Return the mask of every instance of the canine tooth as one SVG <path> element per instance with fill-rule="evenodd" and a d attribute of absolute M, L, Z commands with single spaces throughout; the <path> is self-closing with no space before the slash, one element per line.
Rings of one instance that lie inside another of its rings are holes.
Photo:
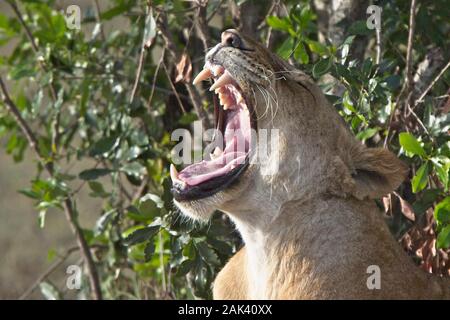
<path fill-rule="evenodd" d="M 193 81 L 194 86 L 195 85 L 201 81 L 205 80 L 211 77 L 212 75 L 211 71 L 209 69 L 205 68 L 197 75 Z"/>
<path fill-rule="evenodd" d="M 217 88 L 221 87 L 232 82 L 233 80 L 233 79 L 229 73 L 228 71 L 225 71 L 223 75 L 218 79 L 216 81 L 210 88 L 210 89 L 208 90 L 213 91 Z"/>
<path fill-rule="evenodd" d="M 176 168 L 172 163 L 170 166 L 170 175 L 173 181 L 178 180 L 178 172 Z"/>
<path fill-rule="evenodd" d="M 185 182 L 179 179 L 178 176 L 178 172 L 176 168 L 172 163 L 170 166 L 170 173 L 171 179 L 173 184 L 177 183 L 182 185 L 183 187 L 185 184 Z"/>

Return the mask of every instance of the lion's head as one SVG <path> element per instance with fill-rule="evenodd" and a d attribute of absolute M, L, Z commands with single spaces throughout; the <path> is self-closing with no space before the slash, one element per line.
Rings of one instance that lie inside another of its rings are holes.
<path fill-rule="evenodd" d="M 188 166 L 179 173 L 172 167 L 171 172 L 175 202 L 184 214 L 196 219 L 206 219 L 217 209 L 228 213 L 238 220 L 246 220 L 252 223 L 274 220 L 273 212 L 278 212 L 283 203 L 288 201 L 321 194 L 343 197 L 351 196 L 360 199 L 378 197 L 391 191 L 401 183 L 406 173 L 406 167 L 388 150 L 367 148 L 354 138 L 336 111 L 328 102 L 318 86 L 304 73 L 296 69 L 272 53 L 262 45 L 235 30 L 228 30 L 222 33 L 222 41 L 207 53 L 205 68 L 193 82 L 214 78 L 215 82 L 211 88 L 219 97 L 221 105 L 215 106 L 217 128 L 224 136 L 224 146 L 214 149 L 210 159 Z M 270 156 L 263 160 L 257 157 L 267 146 Z M 276 140 L 271 139 L 273 132 Z"/>

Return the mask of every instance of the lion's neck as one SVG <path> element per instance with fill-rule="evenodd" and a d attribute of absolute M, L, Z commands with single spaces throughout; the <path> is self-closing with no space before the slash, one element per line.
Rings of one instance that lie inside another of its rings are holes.
<path fill-rule="evenodd" d="M 286 274 L 294 274 L 299 271 L 294 269 L 302 263 L 294 252 L 298 246 L 295 235 L 285 237 L 273 232 L 269 232 L 269 226 L 266 228 L 262 227 L 260 223 L 250 224 L 244 221 L 237 219 L 233 219 L 244 241 L 246 247 L 247 263 L 244 267 L 248 278 L 248 299 L 266 299 L 283 298 L 277 295 L 283 291 L 283 288 L 290 285 L 282 282 L 287 278 L 282 277 L 281 282 L 277 280 L 281 273 Z M 294 241 L 286 240 L 289 238 Z M 296 259 L 296 261 L 291 260 Z"/>

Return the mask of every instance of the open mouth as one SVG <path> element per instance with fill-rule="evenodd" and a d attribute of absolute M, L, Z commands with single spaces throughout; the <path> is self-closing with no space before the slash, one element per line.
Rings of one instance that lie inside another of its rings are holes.
<path fill-rule="evenodd" d="M 173 185 L 172 192 L 177 201 L 195 200 L 210 196 L 226 188 L 236 181 L 242 174 L 248 166 L 252 140 L 252 129 L 256 129 L 256 121 L 250 104 L 237 82 L 224 67 L 207 62 L 204 68 L 193 81 L 194 84 L 213 77 L 214 83 L 209 90 L 215 92 L 214 98 L 215 134 L 212 144 L 216 148 L 200 162 L 189 165 L 179 172 L 171 165 L 170 172 Z"/>

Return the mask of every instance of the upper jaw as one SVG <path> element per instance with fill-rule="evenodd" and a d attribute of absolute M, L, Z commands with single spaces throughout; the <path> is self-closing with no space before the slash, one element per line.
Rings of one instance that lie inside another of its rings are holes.
<path fill-rule="evenodd" d="M 172 191 L 176 201 L 191 201 L 209 197 L 220 191 L 229 187 L 237 182 L 249 165 L 249 159 L 252 150 L 246 148 L 246 155 L 237 155 L 244 160 L 233 164 L 232 160 L 227 167 L 231 164 L 231 169 L 224 174 L 216 172 L 216 176 L 210 177 L 208 181 L 201 177 L 197 179 L 186 172 L 187 168 L 179 173 L 176 170 L 174 166 L 171 166 L 171 175 L 173 183 Z M 195 78 L 193 82 L 195 84 L 213 77 L 215 80 L 209 91 L 215 91 L 218 96 L 223 107 L 219 107 L 216 102 L 215 109 L 220 109 L 217 114 L 222 115 L 222 127 L 220 130 L 227 140 L 227 136 L 223 129 L 225 122 L 224 117 L 230 118 L 223 113 L 228 111 L 235 115 L 242 110 L 247 110 L 248 129 L 256 129 L 256 118 L 247 95 L 242 92 L 239 84 L 226 68 L 219 64 L 214 64 L 207 60 L 203 69 Z M 220 150 L 219 154 L 230 155 L 226 143 L 224 151 Z M 230 86 L 235 88 L 233 96 L 230 101 Z M 218 119 L 216 125 L 218 129 L 221 123 Z M 231 120 L 227 120 L 227 129 L 229 124 Z M 246 137 L 252 137 L 249 133 Z M 190 166 L 191 168 L 196 164 Z"/>

